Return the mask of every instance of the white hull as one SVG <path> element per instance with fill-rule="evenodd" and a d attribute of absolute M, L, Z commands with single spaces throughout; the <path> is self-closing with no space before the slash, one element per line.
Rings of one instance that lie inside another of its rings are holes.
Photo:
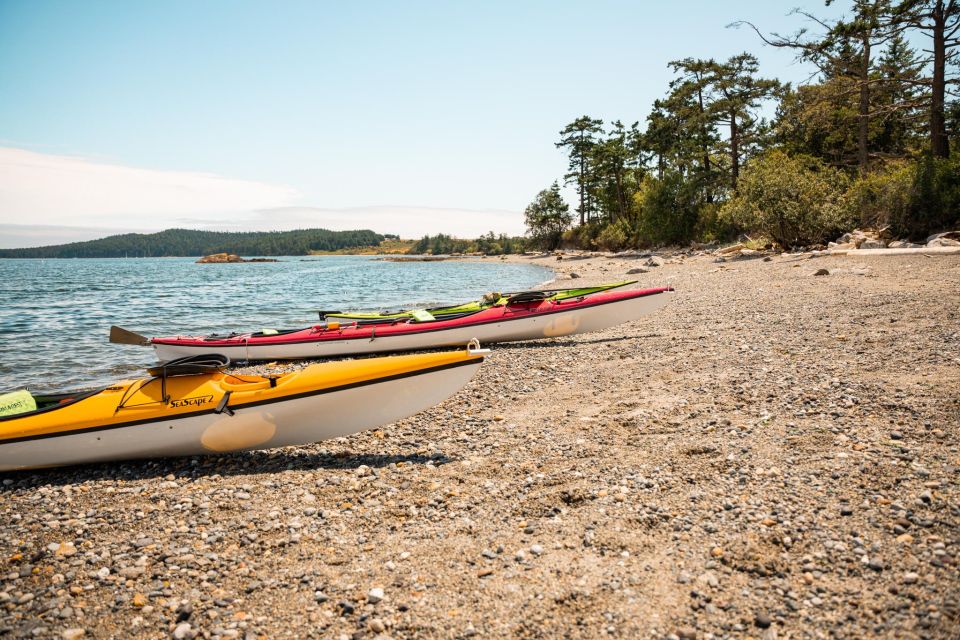
<path fill-rule="evenodd" d="M 482 344 L 529 340 L 565 336 L 598 331 L 630 321 L 658 310 L 667 304 L 672 294 L 665 292 L 591 307 L 572 309 L 568 311 L 530 316 L 519 319 L 443 330 L 382 337 L 279 344 L 228 346 L 216 345 L 210 347 L 187 345 L 154 344 L 158 359 L 166 361 L 181 357 L 214 352 L 223 354 L 236 361 L 300 359 L 414 350 L 429 348 L 462 345 L 476 338 Z"/>
<path fill-rule="evenodd" d="M 467 383 L 481 366 L 479 361 L 466 365 L 335 391 L 246 408 L 234 408 L 234 415 L 209 413 L 196 416 L 23 441 L 0 444 L 0 471 L 139 458 L 199 455 L 307 444 L 326 439 L 348 435 L 407 417 L 441 402 L 452 395 Z"/>

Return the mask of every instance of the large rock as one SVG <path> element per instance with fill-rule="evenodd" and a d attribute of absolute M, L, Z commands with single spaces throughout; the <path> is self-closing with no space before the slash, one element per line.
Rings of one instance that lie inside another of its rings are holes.
<path fill-rule="evenodd" d="M 886 244 L 881 240 L 870 237 L 866 237 L 859 245 L 858 248 L 862 250 L 865 249 L 881 249 L 886 248 Z"/>
<path fill-rule="evenodd" d="M 949 232 L 935 234 L 927 238 L 926 243 L 926 247 L 955 247 L 960 246 L 960 231 L 953 231 Z"/>
<path fill-rule="evenodd" d="M 235 254 L 221 253 L 213 254 L 202 257 L 197 261 L 198 264 L 207 263 L 237 263 L 245 261 L 241 257 Z"/>
<path fill-rule="evenodd" d="M 259 258 L 245 259 L 235 254 L 221 253 L 204 256 L 195 262 L 199 264 L 208 263 L 238 263 L 261 262 L 278 262 L 278 259 L 268 258 Z"/>
<path fill-rule="evenodd" d="M 906 241 L 892 241 L 887 248 L 895 249 L 910 248 L 921 248 L 926 245 L 913 243 Z"/>

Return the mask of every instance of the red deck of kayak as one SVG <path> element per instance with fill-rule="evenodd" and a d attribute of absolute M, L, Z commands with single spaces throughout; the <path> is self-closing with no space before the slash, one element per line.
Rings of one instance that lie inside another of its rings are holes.
<path fill-rule="evenodd" d="M 583 297 L 560 301 L 540 301 L 493 307 L 453 319 L 424 322 L 417 322 L 404 319 L 393 322 L 386 320 L 382 323 L 357 325 L 352 322 L 341 322 L 338 328 L 330 328 L 325 324 L 320 324 L 300 330 L 273 335 L 260 335 L 244 334 L 221 338 L 214 338 L 183 336 L 153 338 L 152 343 L 211 347 L 247 345 L 275 345 L 332 340 L 367 339 L 397 335 L 406 335 L 439 331 L 526 318 L 535 315 L 547 315 L 598 306 L 673 291 L 670 287 L 639 290 L 601 292 Z"/>

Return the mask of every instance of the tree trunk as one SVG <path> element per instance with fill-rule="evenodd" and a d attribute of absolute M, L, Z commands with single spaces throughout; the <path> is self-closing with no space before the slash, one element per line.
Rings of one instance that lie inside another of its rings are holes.
<path fill-rule="evenodd" d="M 626 206 L 622 183 L 622 172 L 618 170 L 615 174 L 615 181 L 616 185 L 619 214 L 620 218 L 626 218 Z M 611 222 L 616 222 L 617 216 L 611 216 Z"/>
<path fill-rule="evenodd" d="M 702 88 L 698 86 L 698 103 L 701 120 L 701 136 L 703 159 L 703 165 L 705 174 L 709 180 L 711 170 L 711 166 L 708 147 L 706 142 L 707 138 L 707 128 L 703 122 L 704 110 L 702 92 Z M 706 190 L 706 203 L 713 203 L 713 195 L 712 190 L 708 186 Z"/>
<path fill-rule="evenodd" d="M 731 111 L 730 116 L 730 134 L 731 156 L 731 185 L 735 195 L 737 192 L 737 185 L 739 174 L 739 131 L 735 112 Z"/>
<path fill-rule="evenodd" d="M 949 158 L 949 144 L 946 131 L 944 107 L 945 101 L 945 68 L 946 57 L 945 26 L 946 20 L 945 9 L 943 0 L 939 0 L 932 11 L 933 27 L 932 34 L 934 55 L 930 120 L 930 135 L 931 151 L 934 157 Z"/>
<path fill-rule="evenodd" d="M 860 175 L 865 176 L 868 170 L 868 142 L 870 98 L 869 77 L 871 46 L 871 31 L 865 31 L 861 42 L 863 47 L 859 72 L 859 79 L 860 85 L 859 92 L 858 127 L 858 164 Z"/>
<path fill-rule="evenodd" d="M 585 158 L 581 155 L 580 161 L 579 190 L 578 188 L 580 203 L 579 209 L 580 219 L 580 225 L 584 225 L 585 205 L 586 186 L 585 182 L 586 178 L 585 173 Z"/>

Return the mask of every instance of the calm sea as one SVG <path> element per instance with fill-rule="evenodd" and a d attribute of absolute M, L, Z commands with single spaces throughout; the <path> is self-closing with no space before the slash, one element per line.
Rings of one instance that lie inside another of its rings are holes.
<path fill-rule="evenodd" d="M 376 310 L 467 301 L 491 290 L 523 290 L 551 278 L 551 271 L 533 265 L 509 264 L 493 258 L 474 262 L 390 262 L 364 256 L 282 257 L 278 263 L 196 264 L 193 258 L 18 260 L 0 259 L 0 392 L 26 387 L 33 391 L 68 390 L 102 385 L 121 378 L 140 376 L 145 366 L 154 362 L 152 349 L 108 344 L 109 327 L 112 323 L 148 336 L 305 327 L 317 321 L 316 310 Z"/>

